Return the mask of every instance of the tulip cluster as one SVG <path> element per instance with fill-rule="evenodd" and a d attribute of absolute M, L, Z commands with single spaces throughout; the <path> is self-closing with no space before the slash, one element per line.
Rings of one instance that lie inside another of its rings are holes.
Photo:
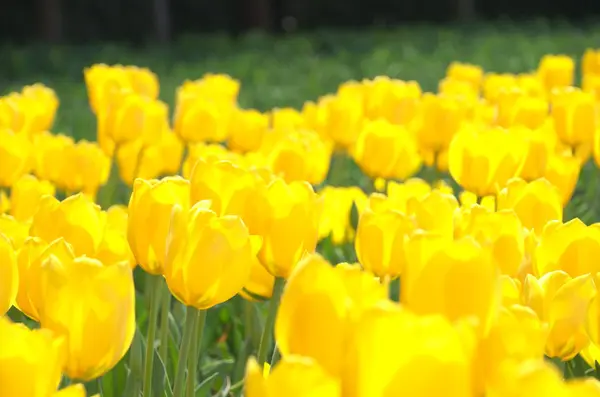
<path fill-rule="evenodd" d="M 59 103 L 55 91 L 38 83 L 0 98 L 0 397 L 141 396 L 244 395 L 248 397 L 389 397 L 398 395 L 476 397 L 548 396 L 600 396 L 600 222 L 587 225 L 569 206 L 576 199 L 587 209 L 597 205 L 597 183 L 582 177 L 584 169 L 596 179 L 600 162 L 600 51 L 588 50 L 582 60 L 582 86 L 575 86 L 575 60 L 563 55 L 545 55 L 536 71 L 522 74 L 486 74 L 479 66 L 457 62 L 450 64 L 435 93 L 423 91 L 418 83 L 385 77 L 342 83 L 336 92 L 305 103 L 300 110 L 284 107 L 263 112 L 238 106 L 239 81 L 219 73 L 184 82 L 177 90 L 173 112 L 159 98 L 159 77 L 144 67 L 96 64 L 84 71 L 90 108 L 97 120 L 96 141 L 80 141 L 51 131 Z M 215 338 L 213 312 L 226 324 Z M 127 200 L 119 200 L 118 191 L 127 191 Z"/>

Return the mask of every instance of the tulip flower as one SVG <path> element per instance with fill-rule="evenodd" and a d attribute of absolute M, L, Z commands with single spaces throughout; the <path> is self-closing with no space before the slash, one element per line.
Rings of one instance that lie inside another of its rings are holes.
<path fill-rule="evenodd" d="M 268 376 L 264 376 L 261 368 L 254 358 L 250 358 L 246 366 L 245 393 L 246 397 L 275 397 L 284 395 L 291 397 L 342 397 L 341 388 L 338 380 L 325 372 L 318 363 L 309 358 L 297 356 L 287 356 L 282 359 Z M 302 378 L 302 382 L 297 381 Z"/>
<path fill-rule="evenodd" d="M 513 127 L 513 130 L 524 137 L 527 145 L 527 154 L 522 168 L 518 176 L 528 181 L 532 181 L 544 177 L 548 171 L 549 164 L 556 148 L 557 139 L 556 135 L 552 129 L 543 127 L 535 129 L 529 129 L 525 127 Z"/>
<path fill-rule="evenodd" d="M 10 187 L 22 176 L 28 173 L 32 166 L 32 147 L 30 142 L 25 135 L 20 135 L 15 133 L 10 130 L 0 128 L 0 187 Z"/>
<path fill-rule="evenodd" d="M 41 266 L 41 282 L 45 296 L 45 300 L 39 310 L 41 326 L 65 337 L 67 341 L 67 360 L 64 370 L 70 378 L 88 381 L 103 375 L 118 363 L 128 350 L 135 332 L 135 291 L 132 272 L 127 261 L 105 267 L 100 261 L 86 257 L 76 257 L 72 253 L 70 258 L 59 258 L 51 255 Z M 107 290 L 106 285 L 112 286 Z"/>
<path fill-rule="evenodd" d="M 392 124 L 383 119 L 366 122 L 357 139 L 353 152 L 354 159 L 366 175 L 372 178 L 382 178 L 387 179 L 396 178 L 404 180 L 413 175 L 418 171 L 421 165 L 421 159 L 418 152 L 418 147 L 413 137 L 406 128 Z"/>
<path fill-rule="evenodd" d="M 557 135 L 562 142 L 574 149 L 580 146 L 584 146 L 588 147 L 593 144 L 594 136 L 598 126 L 595 101 L 594 95 L 574 89 L 562 92 L 554 97 L 552 105 L 552 117 L 555 130 Z"/>
<path fill-rule="evenodd" d="M 64 361 L 64 339 L 57 336 L 47 329 L 35 330 L 30 330 L 24 324 L 13 323 L 6 317 L 0 317 L 0 383 L 2 387 L 2 396 L 43 397 L 61 396 L 55 393 L 61 380 L 61 372 Z M 84 397 L 85 393 L 78 395 Z"/>
<path fill-rule="evenodd" d="M 342 379 L 344 396 L 374 396 L 389 397 L 397 395 L 400 391 L 408 393 L 412 396 L 471 396 L 471 363 L 473 352 L 473 334 L 467 329 L 454 328 L 449 321 L 440 316 L 429 316 L 419 317 L 391 303 L 383 303 L 365 312 L 354 328 L 348 342 L 346 369 Z"/>
<path fill-rule="evenodd" d="M 329 138 L 336 143 L 338 147 L 348 149 L 355 143 L 362 128 L 364 114 L 364 110 L 362 102 L 357 100 L 354 94 L 339 95 L 327 102 L 327 108 L 325 126 L 324 128 Z"/>
<path fill-rule="evenodd" d="M 41 305 L 42 294 L 40 290 L 41 265 L 51 255 L 61 256 L 64 251 L 63 249 L 66 245 L 63 239 L 55 240 L 50 245 L 41 239 L 36 237 L 28 237 L 20 248 L 16 252 L 19 277 L 19 284 L 15 302 L 15 306 L 24 314 L 35 321 L 39 321 L 39 317 L 38 310 Z"/>
<path fill-rule="evenodd" d="M 247 300 L 251 301 L 264 300 L 272 298 L 275 279 L 273 275 L 270 274 L 257 258 L 253 258 L 250 270 L 250 276 L 244 288 L 240 291 L 240 295 Z"/>
<path fill-rule="evenodd" d="M 511 209 L 516 213 L 524 227 L 528 229 L 532 229 L 539 234 L 547 223 L 554 220 L 562 220 L 563 214 L 561 199 L 558 189 L 545 179 L 539 179 L 527 184 L 523 179 L 516 178 L 509 181 L 503 189 L 498 193 L 497 205 L 499 210 Z"/>
<path fill-rule="evenodd" d="M 376 280 L 373 276 L 357 267 L 346 265 L 334 267 L 318 256 L 309 256 L 302 260 L 291 276 L 282 297 L 275 325 L 275 335 L 279 349 L 284 357 L 291 355 L 300 355 L 314 358 L 330 374 L 340 377 L 345 361 L 346 339 L 352 327 L 352 322 L 363 311 L 377 302 L 387 298 L 387 288 Z"/>
<path fill-rule="evenodd" d="M 54 184 L 60 184 L 63 180 L 63 171 L 66 167 L 64 164 L 69 160 L 63 155 L 68 148 L 74 145 L 74 141 L 71 137 L 61 134 L 53 134 L 49 132 L 42 132 L 34 137 L 32 141 L 36 149 L 33 154 L 34 162 L 33 171 L 38 178 L 52 182 Z"/>
<path fill-rule="evenodd" d="M 414 197 L 408 200 L 406 212 L 408 215 L 413 217 L 415 223 L 419 229 L 437 233 L 451 239 L 454 234 L 455 213 L 458 208 L 458 203 L 454 195 L 441 192 L 440 190 L 434 190 L 420 198 Z"/>
<path fill-rule="evenodd" d="M 262 206 L 264 207 L 249 215 L 245 220 L 253 234 L 263 237 L 263 243 L 258 256 L 261 262 L 270 273 L 276 277 L 287 278 L 305 253 L 314 252 L 318 238 L 319 223 L 322 211 L 322 202 L 314 192 L 311 186 L 305 182 L 296 182 L 286 183 L 280 179 L 275 179 L 267 186 Z M 291 235 L 288 230 L 295 230 Z"/>
<path fill-rule="evenodd" d="M 478 321 L 480 335 L 486 335 L 496 317 L 501 298 L 499 271 L 488 252 L 472 238 L 468 237 L 450 242 L 441 236 L 428 233 L 414 235 L 407 243 L 405 249 L 406 263 L 401 282 L 401 300 L 407 308 L 418 314 L 442 314 L 452 321 L 472 317 Z"/>
<path fill-rule="evenodd" d="M 565 207 L 572 197 L 577 181 L 578 181 L 582 165 L 582 161 L 578 158 L 573 156 L 559 155 L 551 156 L 546 172 L 545 178 L 551 183 L 559 189 L 560 194 L 563 207 Z"/>
<path fill-rule="evenodd" d="M 590 275 L 585 275 L 573 278 L 563 271 L 556 271 L 545 274 L 539 279 L 531 275 L 527 276 L 523 285 L 522 300 L 526 306 L 532 307 L 542 321 L 548 323 L 549 331 L 545 349 L 545 354 L 550 357 L 558 357 L 564 361 L 568 361 L 578 354 L 590 341 L 585 329 L 587 314 L 587 310 L 590 306 L 590 302 L 596 293 L 596 288 Z"/>
<path fill-rule="evenodd" d="M 9 215 L 5 214 L 0 214 L 0 233 L 3 233 L 11 242 L 14 248 L 16 249 L 20 248 L 29 234 L 30 223 L 26 222 L 21 222 L 17 220 L 13 217 Z"/>
<path fill-rule="evenodd" d="M 534 274 L 540 275 L 559 270 L 563 271 L 573 278 L 590 273 L 594 274 L 600 271 L 600 265 L 594 258 L 600 254 L 600 222 L 587 227 L 580 219 L 576 218 L 568 222 L 553 221 L 548 223 L 541 234 L 539 244 L 536 249 L 534 262 L 535 270 Z"/>
<path fill-rule="evenodd" d="M 34 175 L 25 175 L 15 182 L 11 190 L 11 213 L 17 220 L 26 221 L 32 218 L 41 202 L 43 196 L 47 195 L 54 196 L 56 190 L 52 183 L 42 180 L 38 180 Z"/>
<path fill-rule="evenodd" d="M 67 146 L 63 155 L 65 159 L 62 166 L 60 181 L 57 185 L 61 188 L 69 192 L 82 192 L 91 197 L 94 198 L 100 186 L 106 183 L 110 174 L 110 159 L 95 142 L 90 142 L 83 140 L 71 146 Z"/>
<path fill-rule="evenodd" d="M 0 280 L 0 316 L 6 314 L 13 304 L 16 297 L 19 285 L 19 276 L 15 252 L 12 244 L 9 239 L 0 232 L 0 272 L 2 276 Z"/>
<path fill-rule="evenodd" d="M 267 130 L 269 125 L 269 119 L 267 115 L 253 109 L 235 109 L 232 113 L 228 128 L 229 132 L 228 147 L 235 151 L 244 153 L 250 151 L 254 151 L 258 150 L 262 142 L 263 137 Z"/>
<path fill-rule="evenodd" d="M 114 96 L 118 94 L 122 89 L 133 89 L 131 81 L 124 69 L 120 66 L 110 66 L 103 64 L 96 64 L 84 69 L 84 77 L 87 89 L 90 106 L 95 114 L 96 113 L 111 103 Z"/>
<path fill-rule="evenodd" d="M 303 128 L 305 123 L 304 117 L 302 115 L 297 109 L 290 107 L 285 107 L 281 108 L 277 108 L 273 109 L 270 113 L 271 119 L 270 125 L 272 130 L 294 131 Z"/>
<path fill-rule="evenodd" d="M 496 194 L 498 190 L 504 186 L 508 180 L 519 174 L 524 163 L 527 152 L 527 146 L 525 140 L 513 131 L 497 128 L 481 131 L 467 128 L 460 131 L 453 139 L 449 149 L 449 169 L 452 176 L 464 189 L 473 193 L 480 197 Z"/>
<path fill-rule="evenodd" d="M 319 229 L 319 238 L 323 239 L 331 235 L 332 242 L 337 245 L 353 241 L 355 232 L 351 223 L 351 213 L 353 205 L 356 205 L 359 215 L 366 204 L 367 198 L 363 191 L 357 187 L 340 187 L 326 186 L 318 193 L 323 199 L 323 212 Z"/>
<path fill-rule="evenodd" d="M 524 361 L 509 361 L 503 364 L 499 370 L 499 378 L 503 380 L 498 382 L 487 390 L 486 396 L 494 397 L 507 396 L 522 397 L 541 396 L 572 396 L 564 382 L 556 366 L 544 360 L 535 359 Z"/>
<path fill-rule="evenodd" d="M 185 212 L 190 206 L 190 186 L 188 181 L 178 177 L 168 177 L 160 180 L 148 180 L 138 179 L 134 182 L 133 191 L 128 208 L 129 213 L 127 234 L 130 246 L 137 262 L 145 271 L 151 274 L 162 274 L 166 250 L 165 246 L 170 224 L 172 210 L 175 205 L 180 205 Z"/>
<path fill-rule="evenodd" d="M 554 88 L 559 88 L 571 86 L 574 80 L 574 72 L 575 66 L 574 61 L 572 58 L 565 55 L 545 55 L 540 61 L 537 72 L 539 77 L 542 81 L 547 92 L 551 92 Z"/>
<path fill-rule="evenodd" d="M 134 91 L 140 95 L 144 96 L 151 99 L 156 99 L 159 94 L 159 83 L 157 75 L 147 68 L 143 68 L 135 66 L 124 66 L 124 70 Z"/>
<path fill-rule="evenodd" d="M 479 66 L 465 63 L 457 62 L 451 62 L 446 71 L 446 76 L 452 78 L 462 81 L 466 82 L 472 86 L 473 90 L 478 91 L 483 80 L 483 69 Z"/>
<path fill-rule="evenodd" d="M 229 115 L 230 108 L 220 103 L 198 95 L 198 93 L 192 92 L 178 91 L 175 112 L 174 130 L 181 140 L 185 142 L 198 142 L 202 141 L 221 142 L 227 138 L 228 126 L 227 124 Z"/>
<path fill-rule="evenodd" d="M 253 257 L 250 236 L 246 227 L 239 217 L 228 215 L 220 217 L 208 207 L 210 202 L 201 201 L 186 212 L 179 206 L 174 207 L 170 230 L 167 239 L 164 275 L 170 290 L 183 304 L 203 310 L 228 300 L 239 292 L 248 281 Z"/>
<path fill-rule="evenodd" d="M 422 93 L 419 83 L 415 81 L 404 81 L 395 79 L 391 79 L 386 76 L 379 76 L 371 81 L 366 81 L 365 92 L 365 113 L 368 118 L 372 120 L 382 118 L 394 124 L 407 126 L 416 116 Z"/>
<path fill-rule="evenodd" d="M 415 229 L 415 225 L 412 219 L 402 212 L 387 208 L 379 209 L 368 206 L 360 216 L 356 232 L 355 247 L 358 259 L 361 264 L 365 269 L 382 278 L 394 279 L 404 271 L 405 253 L 404 248 L 405 242 Z"/>

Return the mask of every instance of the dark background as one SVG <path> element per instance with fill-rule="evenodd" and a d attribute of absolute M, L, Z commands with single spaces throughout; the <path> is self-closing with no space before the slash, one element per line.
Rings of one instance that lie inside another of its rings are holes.
<path fill-rule="evenodd" d="M 186 35 L 211 32 L 226 33 L 236 36 L 250 30 L 259 30 L 271 32 L 286 32 L 327 27 L 357 28 L 361 27 L 397 25 L 409 22 L 423 22 L 446 23 L 507 19 L 514 20 L 543 18 L 553 20 L 575 20 L 582 25 L 600 15 L 600 0 L 353 0 L 70 0 L 2 0 L 0 7 L 0 43 L 19 44 L 34 42 L 57 42 L 77 44 L 104 41 L 117 41 L 133 44 L 153 42 L 168 42 Z"/>

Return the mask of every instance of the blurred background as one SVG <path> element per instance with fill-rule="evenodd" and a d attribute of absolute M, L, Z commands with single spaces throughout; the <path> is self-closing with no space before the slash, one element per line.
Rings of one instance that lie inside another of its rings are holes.
<path fill-rule="evenodd" d="M 424 90 L 435 91 L 449 63 L 455 60 L 477 64 L 492 72 L 527 72 L 535 69 L 543 54 L 562 53 L 579 59 L 587 47 L 600 47 L 600 0 L 503 0 L 105 0 L 2 0 L 0 7 L 0 95 L 19 89 L 24 85 L 41 82 L 55 89 L 61 101 L 54 131 L 92 140 L 97 126 L 88 106 L 82 70 L 95 63 L 128 64 L 148 67 L 158 74 L 161 82 L 161 98 L 172 107 L 176 88 L 187 79 L 197 79 L 207 72 L 226 73 L 241 81 L 240 105 L 261 110 L 285 106 L 300 107 L 304 102 L 333 91 L 344 81 L 385 75 L 406 80 L 417 80 Z"/>

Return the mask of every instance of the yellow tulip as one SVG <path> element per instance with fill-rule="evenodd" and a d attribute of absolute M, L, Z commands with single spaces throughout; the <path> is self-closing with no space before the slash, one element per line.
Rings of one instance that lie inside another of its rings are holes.
<path fill-rule="evenodd" d="M 209 208 L 210 202 L 201 201 L 187 211 L 178 205 L 174 206 L 166 247 L 166 255 L 163 272 L 167 283 L 174 296 L 186 305 L 202 310 L 207 309 L 228 300 L 241 291 L 249 279 L 253 255 L 250 236 L 247 228 L 239 217 L 230 215 L 219 216 Z"/>
<path fill-rule="evenodd" d="M 39 321 L 38 309 L 41 303 L 37 297 L 43 296 L 39 290 L 41 270 L 41 266 L 44 260 L 51 255 L 60 255 L 64 246 L 62 239 L 51 244 L 51 248 L 47 249 L 49 244 L 37 237 L 30 237 L 25 240 L 24 245 L 16 251 L 19 277 L 19 286 L 15 301 L 15 306 L 24 314 L 35 321 Z"/>
<path fill-rule="evenodd" d="M 327 113 L 325 125 L 325 129 L 329 138 L 335 142 L 338 147 L 346 149 L 350 147 L 355 143 L 362 128 L 364 113 L 362 101 L 357 101 L 354 95 L 347 94 L 345 95 L 339 95 L 327 102 Z"/>
<path fill-rule="evenodd" d="M 445 193 L 439 190 L 434 190 L 424 196 L 419 198 L 415 197 L 409 199 L 407 203 L 406 212 L 408 215 L 413 217 L 418 228 L 426 231 L 438 233 L 451 239 L 454 234 L 455 213 L 458 208 L 458 202 L 454 195 Z"/>
<path fill-rule="evenodd" d="M 556 366 L 544 360 L 536 359 L 521 361 L 508 361 L 501 365 L 498 377 L 503 380 L 498 382 L 486 391 L 486 396 L 493 397 L 566 397 L 573 396 L 569 392 Z"/>
<path fill-rule="evenodd" d="M 17 220 L 13 217 L 9 215 L 5 214 L 0 214 L 0 233 L 4 234 L 11 242 L 15 249 L 20 248 L 29 234 L 29 230 L 30 226 L 29 222 L 22 222 Z"/>
<path fill-rule="evenodd" d="M 412 237 L 406 244 L 406 267 L 401 279 L 401 300 L 407 308 L 418 314 L 442 314 L 452 321 L 472 317 L 478 321 L 480 333 L 485 336 L 496 316 L 501 299 L 501 287 L 498 269 L 488 252 L 472 238 L 468 237 L 454 241 L 449 241 L 437 235 L 422 233 Z"/>
<path fill-rule="evenodd" d="M 267 163 L 274 173 L 288 182 L 305 180 L 314 185 L 322 184 L 327 175 L 331 158 L 331 146 L 322 140 L 320 136 L 315 132 L 307 130 L 288 131 L 284 130 L 273 130 L 265 134 L 260 151 L 266 158 Z"/>
<path fill-rule="evenodd" d="M 484 98 L 491 103 L 497 105 L 498 99 L 502 91 L 508 89 L 513 88 L 518 85 L 517 75 L 507 73 L 503 74 L 489 73 L 484 76 L 483 86 L 483 90 Z"/>
<path fill-rule="evenodd" d="M 558 357 L 565 361 L 570 360 L 580 352 L 590 341 L 585 329 L 587 312 L 591 300 L 597 292 L 590 274 L 573 278 L 563 271 L 555 271 L 544 274 L 540 279 L 528 274 L 523 285 L 522 296 L 523 303 L 533 309 L 542 321 L 547 323 L 549 327 L 549 332 L 544 353 L 550 357 Z"/>
<path fill-rule="evenodd" d="M 539 359 L 543 358 L 546 339 L 548 332 L 546 324 L 542 323 L 535 312 L 530 308 L 519 305 L 513 305 L 500 309 L 497 321 L 491 329 L 489 334 L 479 343 L 477 350 L 477 356 L 475 360 L 476 381 L 488 386 L 494 386 L 504 381 L 499 375 L 500 366 L 508 360 L 516 362 L 524 362 L 528 360 Z"/>
<path fill-rule="evenodd" d="M 0 316 L 5 315 L 14 303 L 19 286 L 19 276 L 15 251 L 11 242 L 4 234 L 0 233 L 0 272 L 2 276 L 0 279 Z"/>
<path fill-rule="evenodd" d="M 229 114 L 230 108 L 205 97 L 199 96 L 195 93 L 178 92 L 175 113 L 174 130 L 181 140 L 185 142 L 198 142 L 202 141 L 221 142 L 227 139 Z"/>
<path fill-rule="evenodd" d="M 418 317 L 391 303 L 383 303 L 365 312 L 354 328 L 348 342 L 346 369 L 342 379 L 344 396 L 353 397 L 392 397 L 404 392 L 412 396 L 471 396 L 471 368 L 472 348 L 467 341 L 474 339 L 467 331 L 454 328 L 447 320 L 440 316 L 430 316 Z"/>
<path fill-rule="evenodd" d="M 63 352 L 64 344 L 64 339 L 56 336 L 47 329 L 35 330 L 30 330 L 24 324 L 13 323 L 6 317 L 0 317 L 0 383 L 2 396 L 11 397 L 48 397 L 53 396 L 58 387 L 61 380 L 61 370 L 65 360 Z"/>
<path fill-rule="evenodd" d="M 62 166 L 60 182 L 56 184 L 68 192 L 83 192 L 91 197 L 95 197 L 96 193 L 100 186 L 106 183 L 110 174 L 111 163 L 110 159 L 95 142 L 90 142 L 83 140 L 74 145 L 66 147 L 63 155 L 65 158 Z"/>
<path fill-rule="evenodd" d="M 537 233 L 541 233 L 545 225 L 552 220 L 562 220 L 563 213 L 561 199 L 560 195 L 557 189 L 545 179 L 538 179 L 530 183 L 528 183 L 521 179 L 515 178 L 508 182 L 498 195 L 497 204 L 499 210 L 507 209 L 511 209 L 515 211 L 525 228 L 532 229 Z"/>
<path fill-rule="evenodd" d="M 357 139 L 353 152 L 354 159 L 366 175 L 372 178 L 381 178 L 388 179 L 395 178 L 404 180 L 416 173 L 421 165 L 421 159 L 418 152 L 418 147 L 413 137 L 405 127 L 395 125 L 384 119 L 366 122 Z"/>
<path fill-rule="evenodd" d="M 257 258 L 253 258 L 250 270 L 250 275 L 248 280 L 244 287 L 240 292 L 240 295 L 246 300 L 253 301 L 270 299 L 272 296 L 275 279 L 260 262 Z"/>
<path fill-rule="evenodd" d="M 574 74 L 575 64 L 573 59 L 565 55 L 545 55 L 540 61 L 537 72 L 547 91 L 550 92 L 555 88 L 567 87 L 572 85 L 574 80 Z"/>
<path fill-rule="evenodd" d="M 32 167 L 32 146 L 26 135 L 17 134 L 7 129 L 0 128 L 0 187 L 10 187 L 22 176 L 28 173 Z"/>
<path fill-rule="evenodd" d="M 579 178 L 582 162 L 579 158 L 573 156 L 555 155 L 550 158 L 546 172 L 545 177 L 548 181 L 558 188 L 562 199 L 562 203 L 563 207 L 567 205 L 571 198 L 575 189 L 576 184 Z"/>
<path fill-rule="evenodd" d="M 124 69 L 120 66 L 110 66 L 103 64 L 95 64 L 90 67 L 84 69 L 84 77 L 87 89 L 90 106 L 93 112 L 97 114 L 99 110 L 107 106 L 112 102 L 114 97 L 123 89 L 133 89 L 131 81 Z"/>
<path fill-rule="evenodd" d="M 132 268 L 136 266 L 136 261 L 129 246 L 127 234 L 128 214 L 128 210 L 126 206 L 115 205 L 108 208 L 106 212 L 106 221 L 101 242 L 94 256 L 106 265 L 110 265 L 124 261 L 128 262 Z"/>
<path fill-rule="evenodd" d="M 430 154 L 423 157 L 426 161 L 427 165 L 432 165 L 427 159 L 433 159 L 440 156 L 447 151 L 450 144 L 454 136 L 460 129 L 466 119 L 466 109 L 462 100 L 458 98 L 441 95 L 428 94 L 424 94 L 415 120 L 415 124 L 414 128 L 419 146 L 424 152 Z"/>
<path fill-rule="evenodd" d="M 589 304 L 586 321 L 586 327 L 587 333 L 592 343 L 596 346 L 600 345 L 600 295 L 596 294 L 593 298 Z M 597 272 L 594 276 L 595 285 L 597 289 L 598 284 L 600 281 L 600 276 Z M 600 358 L 597 355 L 595 358 L 596 359 Z"/>
<path fill-rule="evenodd" d="M 471 236 L 481 244 L 481 246 L 489 249 L 496 264 L 501 273 L 513 277 L 517 276 L 524 258 L 525 253 L 525 249 L 524 245 L 525 237 L 520 219 L 514 211 L 508 210 L 501 210 L 497 212 L 492 212 L 482 207 L 473 207 L 470 212 L 467 223 L 463 232 Z"/>
<path fill-rule="evenodd" d="M 39 83 L 23 87 L 22 92 L 22 96 L 31 100 L 38 105 L 37 108 L 38 112 L 28 132 L 31 134 L 36 134 L 48 130 L 52 127 L 59 104 L 58 98 L 54 90 Z"/>
<path fill-rule="evenodd" d="M 432 191 L 432 186 L 422 179 L 416 178 L 410 178 L 402 183 L 398 183 L 394 181 L 389 181 L 387 184 L 387 192 L 388 200 L 392 207 L 402 212 L 406 212 L 407 208 L 407 203 L 413 198 L 421 199 L 423 198 Z"/>
<path fill-rule="evenodd" d="M 549 105 L 547 101 L 541 98 L 531 97 L 527 95 L 516 100 L 512 109 L 510 116 L 510 121 L 509 125 L 516 126 L 520 125 L 529 128 L 534 129 L 542 127 L 548 116 L 549 110 Z"/>
<path fill-rule="evenodd" d="M 262 142 L 263 137 L 269 126 L 269 120 L 268 116 L 253 109 L 235 109 L 232 114 L 229 124 L 229 134 L 228 145 L 232 150 L 244 153 L 250 151 L 254 151 L 258 150 Z"/>
<path fill-rule="evenodd" d="M 594 274 L 600 271 L 600 264 L 595 259 L 596 255 L 600 255 L 600 222 L 587 227 L 580 219 L 576 218 L 565 223 L 558 221 L 549 222 L 544 228 L 535 252 L 534 273 L 540 276 L 558 270 L 562 270 L 570 276 L 575 277 L 590 273 Z"/>
<path fill-rule="evenodd" d="M 11 190 L 11 213 L 17 220 L 26 221 L 32 218 L 38 208 L 43 196 L 46 195 L 54 196 L 55 192 L 55 188 L 50 182 L 42 180 L 38 180 L 34 175 L 25 175 L 15 182 Z"/>
<path fill-rule="evenodd" d="M 279 178 L 270 182 L 266 190 L 263 208 L 249 215 L 245 220 L 253 234 L 260 235 L 264 240 L 258 257 L 263 265 L 273 276 L 287 278 L 303 255 L 314 251 L 318 240 L 319 225 L 322 209 L 322 201 L 307 182 L 292 182 L 288 184 Z M 294 233 L 288 232 L 294 229 Z"/>
<path fill-rule="evenodd" d="M 367 198 L 364 192 L 359 187 L 342 187 L 326 186 L 318 193 L 322 198 L 324 207 L 319 229 L 319 238 L 323 239 L 331 235 L 332 243 L 338 245 L 353 241 L 355 232 L 351 223 L 351 213 L 353 205 L 355 204 L 360 216 L 366 204 Z"/>
<path fill-rule="evenodd" d="M 364 268 L 379 277 L 392 279 L 397 277 L 404 271 L 405 251 L 404 246 L 408 237 L 416 227 L 412 219 L 402 212 L 388 208 L 374 209 L 369 205 L 362 213 L 359 219 L 356 233 L 355 246 L 357 256 L 359 261 Z"/>
<path fill-rule="evenodd" d="M 333 267 L 326 261 L 317 255 L 304 257 L 290 277 L 283 293 L 275 325 L 275 336 L 282 355 L 299 355 L 314 358 L 330 374 L 340 377 L 345 362 L 346 338 L 354 320 L 363 311 L 377 302 L 387 298 L 387 288 L 378 282 L 374 277 L 363 271 L 358 266 L 344 265 Z"/>
<path fill-rule="evenodd" d="M 453 139 L 449 151 L 449 168 L 451 176 L 466 190 L 472 192 L 481 197 L 496 194 L 498 190 L 504 186 L 508 180 L 520 173 L 527 153 L 526 141 L 513 131 L 496 128 L 480 131 L 469 128 L 460 131 Z"/>
<path fill-rule="evenodd" d="M 188 181 L 179 177 L 167 177 L 160 180 L 150 180 L 136 179 L 133 186 L 133 190 L 128 207 L 129 215 L 127 233 L 129 244 L 137 262 L 145 271 L 151 274 L 162 274 L 166 251 L 165 245 L 171 219 L 171 214 L 174 206 L 179 204 L 184 212 L 190 207 L 190 185 Z"/>
<path fill-rule="evenodd" d="M 506 275 L 501 275 L 500 279 L 502 294 L 502 306 L 507 307 L 521 303 L 521 293 L 522 285 L 520 280 Z"/>
<path fill-rule="evenodd" d="M 223 146 L 219 144 L 207 144 L 201 142 L 197 143 L 191 144 L 188 147 L 188 153 L 183 163 L 182 176 L 189 179 L 197 161 L 199 160 L 203 160 L 207 162 L 216 162 L 224 160 L 229 161 L 236 164 L 240 164 L 242 161 L 242 156 L 238 153 L 233 152 L 228 150 Z"/>
<path fill-rule="evenodd" d="M 390 78 L 386 76 L 379 76 L 371 81 L 366 81 L 365 104 L 365 112 L 367 117 L 372 120 L 382 118 L 396 125 L 408 125 L 415 117 L 422 94 L 421 88 L 418 82 L 414 81 L 404 81 Z"/>
<path fill-rule="evenodd" d="M 97 251 L 102 239 L 107 216 L 98 205 L 82 194 L 78 194 L 59 201 L 51 196 L 44 196 L 41 200 L 38 209 L 33 218 L 30 232 L 31 236 L 39 237 L 49 243 L 60 237 L 62 237 L 73 246 L 76 256 L 85 255 L 93 257 Z"/>
<path fill-rule="evenodd" d="M 88 381 L 103 375 L 113 368 L 126 353 L 133 339 L 135 328 L 135 291 L 132 272 L 128 263 L 124 262 L 105 267 L 100 261 L 86 257 L 72 257 L 60 258 L 51 255 L 43 264 L 41 270 L 42 285 L 45 299 L 39 311 L 41 326 L 65 337 L 67 341 L 67 360 L 64 371 L 72 379 Z"/>
<path fill-rule="evenodd" d="M 552 117 L 556 134 L 562 142 L 573 148 L 584 145 L 591 146 L 593 142 L 595 133 L 598 126 L 595 99 L 593 95 L 588 93 L 583 92 L 578 89 L 573 89 L 555 96 L 552 105 Z"/>
<path fill-rule="evenodd" d="M 600 381 L 594 378 L 586 377 L 584 378 L 572 379 L 566 383 L 566 385 L 571 394 L 572 397 L 579 397 L 600 396 Z"/>
<path fill-rule="evenodd" d="M 542 81 L 536 73 L 532 72 L 533 73 L 522 73 L 518 75 L 516 82 L 519 87 L 530 97 L 535 98 L 545 98 L 546 94 L 544 86 Z"/>
<path fill-rule="evenodd" d="M 41 179 L 47 180 L 55 184 L 59 184 L 63 179 L 62 175 L 65 168 L 64 164 L 68 161 L 64 155 L 68 147 L 74 146 L 74 142 L 71 137 L 61 134 L 55 134 L 48 132 L 42 132 L 34 137 L 32 141 L 33 145 L 36 149 L 33 153 L 34 159 L 34 165 L 33 169 L 36 176 Z"/>
<path fill-rule="evenodd" d="M 600 50 L 596 49 L 588 48 L 582 57 L 582 73 L 584 76 L 589 74 L 596 75 L 600 75 Z"/>
<path fill-rule="evenodd" d="M 291 356 L 286 356 L 277 364 L 267 377 L 263 376 L 263 371 L 253 357 L 249 359 L 246 367 L 245 392 L 246 397 L 276 397 L 280 396 L 299 397 L 341 397 L 340 381 L 327 374 L 315 361 L 305 357 Z"/>
<path fill-rule="evenodd" d="M 525 127 L 514 127 L 515 132 L 523 136 L 527 144 L 527 152 L 525 161 L 522 169 L 518 176 L 528 181 L 532 181 L 536 179 L 544 177 L 546 175 L 553 152 L 555 150 L 557 138 L 555 133 L 552 129 L 548 128 L 529 129 Z"/>
<path fill-rule="evenodd" d="M 298 129 L 304 127 L 305 120 L 302 115 L 297 109 L 289 107 L 282 108 L 275 108 L 270 112 L 271 120 L 270 124 L 272 129 L 275 130 L 293 131 Z"/>
<path fill-rule="evenodd" d="M 159 94 L 159 83 L 157 75 L 147 68 L 142 68 L 135 66 L 125 66 L 124 70 L 129 79 L 132 87 L 135 92 L 151 99 L 156 99 Z"/>
<path fill-rule="evenodd" d="M 471 85 L 472 89 L 477 92 L 482 84 L 483 78 L 483 69 L 479 66 L 465 63 L 457 62 L 451 62 L 446 71 L 446 76 L 461 81 L 465 82 Z"/>

